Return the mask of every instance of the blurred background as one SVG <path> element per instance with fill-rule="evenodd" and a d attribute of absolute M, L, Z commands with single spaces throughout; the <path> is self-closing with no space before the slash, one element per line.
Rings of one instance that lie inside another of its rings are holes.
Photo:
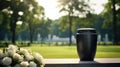
<path fill-rule="evenodd" d="M 10 43 L 14 44 L 18 44 L 25 45 L 25 44 L 29 45 L 34 44 L 61 45 L 68 45 L 70 46 L 76 44 L 76 32 L 78 28 L 89 28 L 91 27 L 96 29 L 98 34 L 98 45 L 119 45 L 120 43 L 120 1 L 118 0 L 0 0 L 0 44 L 1 42 L 0 46 L 5 46 L 9 44 Z"/>

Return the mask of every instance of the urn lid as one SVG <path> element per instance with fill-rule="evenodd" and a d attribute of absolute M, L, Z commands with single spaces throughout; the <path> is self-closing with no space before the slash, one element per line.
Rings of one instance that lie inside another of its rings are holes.
<path fill-rule="evenodd" d="M 96 29 L 94 28 L 81 28 L 77 29 L 78 34 L 79 33 L 82 33 L 87 32 L 96 33 Z"/>

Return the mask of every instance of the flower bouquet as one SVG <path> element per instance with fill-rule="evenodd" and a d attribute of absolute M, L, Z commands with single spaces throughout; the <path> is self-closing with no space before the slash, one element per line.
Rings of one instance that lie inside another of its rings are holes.
<path fill-rule="evenodd" d="M 38 53 L 33 53 L 30 51 L 23 48 L 20 48 L 14 45 L 9 45 L 8 47 L 3 49 L 4 50 L 0 50 L 0 67 L 43 67 L 44 66 L 43 61 L 43 57 Z"/>

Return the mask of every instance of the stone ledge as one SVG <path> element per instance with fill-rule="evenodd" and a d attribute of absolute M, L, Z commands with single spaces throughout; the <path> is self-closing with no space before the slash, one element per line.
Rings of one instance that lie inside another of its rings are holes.
<path fill-rule="evenodd" d="M 85 62 L 84 61 L 80 62 L 79 63 L 79 59 L 75 58 L 77 59 L 73 58 L 66 58 L 62 59 L 44 59 L 44 63 L 47 64 L 72 64 L 85 63 L 120 63 L 120 58 L 96 58 L 95 57 L 94 62 L 89 61 Z"/>
<path fill-rule="evenodd" d="M 45 64 L 45 67 L 119 67 L 120 65 L 120 58 L 97 58 L 93 61 L 84 61 L 80 62 L 82 61 L 79 62 L 79 59 L 46 59 L 44 60 Z"/>
<path fill-rule="evenodd" d="M 86 64 L 46 64 L 45 67 L 119 67 L 120 65 L 120 63 L 99 63 L 95 64 L 97 63 L 93 64 L 88 64 L 90 63 Z"/>

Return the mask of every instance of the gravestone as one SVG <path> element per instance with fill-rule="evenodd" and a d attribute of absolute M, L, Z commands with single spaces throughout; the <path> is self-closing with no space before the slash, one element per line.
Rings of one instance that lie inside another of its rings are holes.
<path fill-rule="evenodd" d="M 4 42 L 5 46 L 8 46 L 8 37 L 6 33 L 4 40 L 5 40 L 5 44 Z"/>
<path fill-rule="evenodd" d="M 97 41 L 100 42 L 101 42 L 101 35 L 99 34 L 97 38 L 98 38 Z"/>
<path fill-rule="evenodd" d="M 37 36 L 37 38 L 38 44 L 41 40 L 41 37 L 39 33 Z"/>
<path fill-rule="evenodd" d="M 6 33 L 4 40 L 7 42 L 8 41 L 8 37 Z"/>
<path fill-rule="evenodd" d="M 51 39 L 52 39 L 50 33 L 48 36 L 48 40 L 50 43 Z"/>
<path fill-rule="evenodd" d="M 20 35 L 18 37 L 18 41 L 20 41 L 21 43 L 22 39 Z"/>
<path fill-rule="evenodd" d="M 72 42 L 75 43 L 76 43 L 76 40 L 74 35 L 72 35 Z"/>
<path fill-rule="evenodd" d="M 105 34 L 105 40 L 104 38 L 105 42 L 109 42 L 108 34 Z"/>
<path fill-rule="evenodd" d="M 49 34 L 48 37 L 47 42 L 48 40 L 48 44 L 50 47 L 50 42 L 52 41 L 51 34 Z"/>

